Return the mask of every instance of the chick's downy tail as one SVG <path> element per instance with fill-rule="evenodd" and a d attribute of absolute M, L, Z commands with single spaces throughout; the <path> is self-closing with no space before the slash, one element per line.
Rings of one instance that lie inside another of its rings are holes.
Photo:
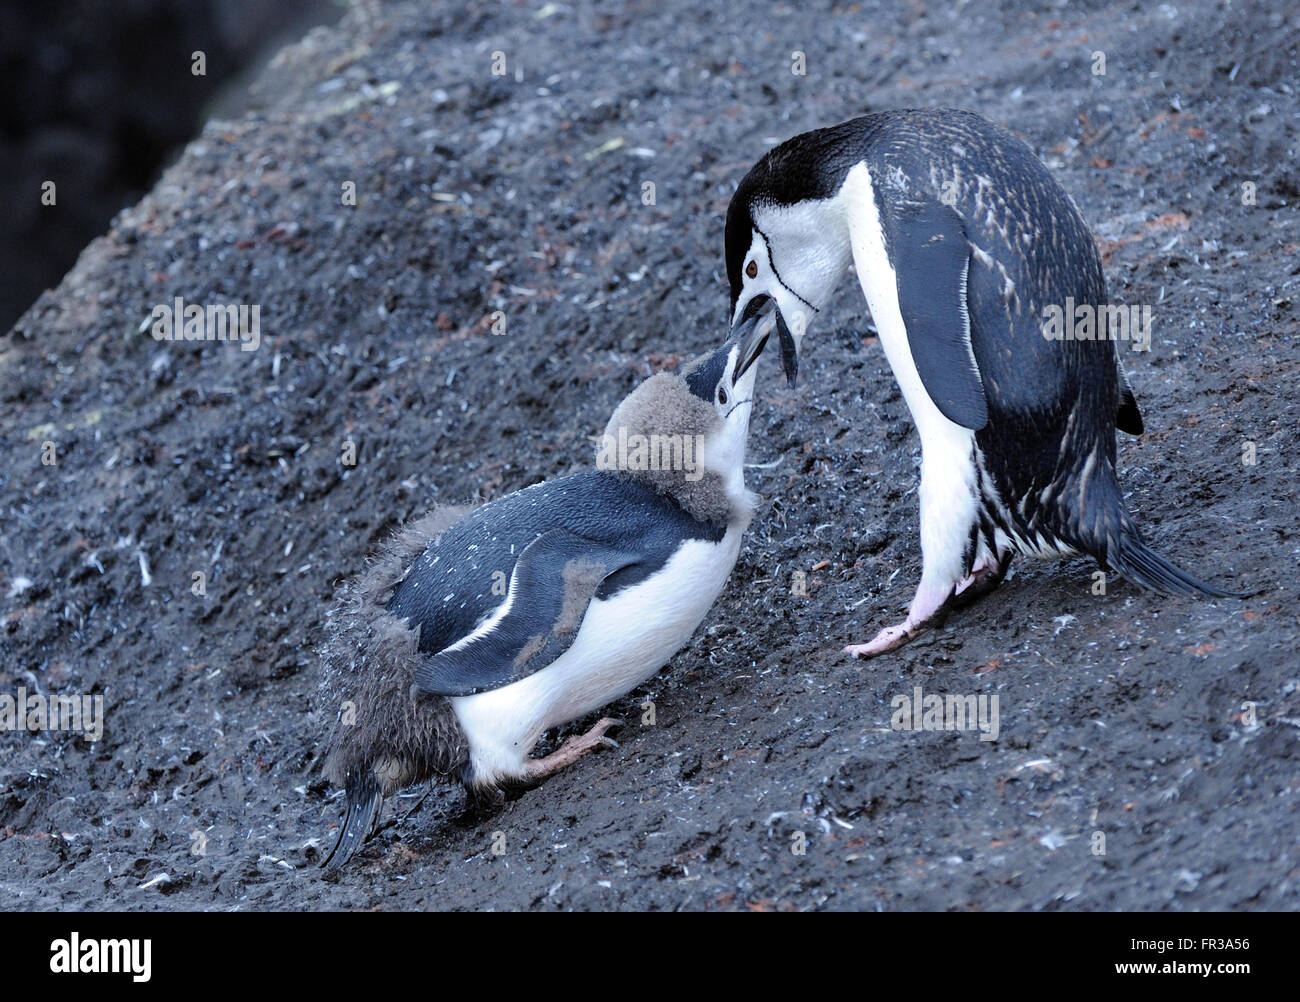
<path fill-rule="evenodd" d="M 382 798 L 381 788 L 371 772 L 367 769 L 364 773 L 350 772 L 346 784 L 347 811 L 336 845 L 321 865 L 327 870 L 334 870 L 343 866 L 371 832 L 377 819 Z"/>

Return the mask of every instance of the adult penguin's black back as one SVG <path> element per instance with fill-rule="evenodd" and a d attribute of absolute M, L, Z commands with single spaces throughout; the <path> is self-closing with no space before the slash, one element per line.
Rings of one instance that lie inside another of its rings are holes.
<path fill-rule="evenodd" d="M 927 159 L 926 169 L 937 174 L 948 168 L 936 186 L 962 220 L 971 251 L 966 287 L 971 343 L 987 402 L 987 424 L 975 434 L 981 480 L 981 533 L 991 548 L 1000 530 L 1028 551 L 1084 551 L 1134 582 L 1160 592 L 1220 597 L 1231 594 L 1195 579 L 1146 545 L 1123 501 L 1116 473 L 1116 427 L 1135 435 L 1143 431 L 1143 420 L 1117 354 L 1120 341 L 1046 337 L 1043 322 L 1048 308 L 1085 307 L 1104 318 L 1108 301 L 1100 257 L 1091 233 L 1074 202 L 1022 140 L 977 116 L 960 112 L 938 114 L 921 112 L 894 120 L 881 141 L 885 162 Z M 908 212 L 905 199 L 890 212 L 897 217 Z"/>

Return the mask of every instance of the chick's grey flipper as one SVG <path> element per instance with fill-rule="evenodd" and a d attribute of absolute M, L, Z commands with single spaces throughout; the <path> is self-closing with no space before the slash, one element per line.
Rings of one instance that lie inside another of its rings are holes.
<path fill-rule="evenodd" d="M 513 569 L 506 598 L 494 615 L 473 633 L 430 657 L 415 673 L 416 684 L 423 692 L 447 696 L 463 696 L 504 687 L 547 667 L 569 648 L 597 591 L 608 577 L 638 562 L 639 554 L 626 552 L 561 529 L 552 529 L 539 536 L 523 550 Z"/>
<path fill-rule="evenodd" d="M 881 219 L 889 255 L 895 269 L 899 307 L 913 361 L 926 391 L 944 416 L 962 427 L 980 431 L 989 421 L 984 389 L 972 347 L 967 295 L 971 250 L 959 216 L 951 207 L 928 198 L 891 204 L 880 203 Z"/>

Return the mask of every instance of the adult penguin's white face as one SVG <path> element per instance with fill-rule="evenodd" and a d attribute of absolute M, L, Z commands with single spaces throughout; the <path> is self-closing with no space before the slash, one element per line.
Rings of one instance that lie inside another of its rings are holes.
<path fill-rule="evenodd" d="M 832 200 L 811 200 L 790 206 L 769 206 L 739 214 L 729 213 L 727 239 L 728 272 L 731 283 L 733 330 L 743 321 L 771 309 L 775 312 L 775 328 L 781 347 L 783 365 L 788 381 L 795 382 L 800 344 L 816 313 L 830 296 L 848 261 L 847 239 Z"/>
<path fill-rule="evenodd" d="M 793 383 L 797 375 L 799 347 L 808 325 L 810 307 L 785 285 L 774 265 L 772 251 L 762 233 L 754 229 L 741 269 L 741 286 L 733 304 L 732 319 L 733 331 L 738 330 L 741 323 L 774 310 L 776 329 L 779 337 L 784 371 L 789 382 Z"/>

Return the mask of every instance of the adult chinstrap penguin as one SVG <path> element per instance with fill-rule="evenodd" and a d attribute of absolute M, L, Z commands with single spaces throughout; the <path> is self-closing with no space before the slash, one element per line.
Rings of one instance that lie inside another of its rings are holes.
<path fill-rule="evenodd" d="M 534 783 L 605 743 L 610 718 L 541 759 L 528 757 L 543 732 L 589 714 L 646 681 L 688 640 L 718 596 L 733 567 L 756 500 L 744 487 L 743 462 L 755 377 L 753 361 L 766 339 L 745 339 L 756 320 L 719 348 L 674 372 L 646 379 L 613 413 L 597 452 L 597 469 L 528 487 L 461 516 L 433 514 L 400 533 L 379 562 L 355 582 L 330 626 L 324 661 L 321 707 L 335 721 L 325 758 L 325 774 L 346 790 L 347 814 L 326 867 L 341 867 L 370 833 L 386 795 L 437 776 L 462 782 L 473 791 Z"/>
<path fill-rule="evenodd" d="M 1103 314 L 1107 299 L 1101 264 L 1091 233 L 1074 203 L 1022 141 L 976 115 L 957 110 L 905 110 L 874 114 L 795 137 L 768 152 L 743 179 L 728 208 L 725 242 L 733 324 L 773 311 L 788 380 L 795 381 L 801 337 L 852 264 L 923 445 L 920 502 L 922 577 L 905 620 L 846 652 L 871 656 L 893 648 L 1000 583 L 1015 552 L 1046 557 L 1085 553 L 1140 586 L 1163 593 L 1223 597 L 1233 595 L 1190 576 L 1148 547 L 1126 509 L 1115 473 L 1116 427 L 1137 435 L 1144 426 L 1113 340 L 1049 339 L 1044 332 L 1045 311 L 1071 303 Z"/>

